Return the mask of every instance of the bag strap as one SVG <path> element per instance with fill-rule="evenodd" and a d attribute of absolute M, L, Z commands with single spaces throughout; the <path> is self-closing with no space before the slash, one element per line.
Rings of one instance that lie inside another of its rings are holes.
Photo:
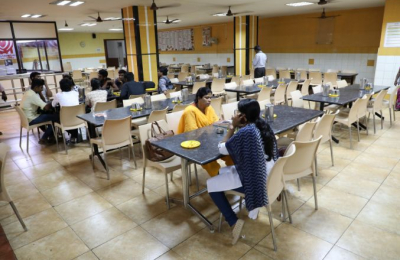
<path fill-rule="evenodd" d="M 161 134 L 165 134 L 166 132 L 162 129 L 158 123 L 158 122 L 157 123 L 156 121 L 152 123 L 155 124 L 158 128 L 158 129 Z"/>

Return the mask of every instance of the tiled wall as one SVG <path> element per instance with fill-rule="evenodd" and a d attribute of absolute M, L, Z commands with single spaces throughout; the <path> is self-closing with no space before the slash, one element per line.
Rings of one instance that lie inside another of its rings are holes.
<path fill-rule="evenodd" d="M 378 56 L 377 59 L 376 69 L 375 76 L 375 81 L 374 81 L 376 85 L 386 85 L 393 86 L 395 78 L 396 75 L 399 70 L 400 66 L 400 56 Z"/>
<path fill-rule="evenodd" d="M 366 78 L 372 81 L 374 80 L 375 72 L 375 66 L 367 66 L 368 60 L 374 60 L 376 65 L 377 54 L 359 54 L 355 53 L 349 54 L 314 53 L 267 53 L 268 57 L 268 66 L 275 67 L 285 67 L 294 69 L 301 68 L 309 69 L 310 68 L 318 68 L 325 72 L 327 69 L 346 70 L 356 70 L 359 74 L 356 80 L 360 78 Z M 314 59 L 314 65 L 309 65 L 309 59 Z"/>
<path fill-rule="evenodd" d="M 209 53 L 205 54 L 160 54 L 159 57 L 160 62 L 170 64 L 184 63 L 188 63 L 193 65 L 197 65 L 197 64 L 201 65 L 206 63 L 222 65 L 234 65 L 234 59 L 233 61 L 234 56 L 233 53 Z M 230 62 L 227 61 L 228 57 L 230 60 Z M 196 60 L 200 57 L 200 61 Z M 175 57 L 175 62 L 174 60 Z"/>

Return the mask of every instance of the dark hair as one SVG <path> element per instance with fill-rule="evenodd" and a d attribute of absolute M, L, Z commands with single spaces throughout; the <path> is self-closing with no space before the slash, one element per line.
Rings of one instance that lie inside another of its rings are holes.
<path fill-rule="evenodd" d="M 127 72 L 126 71 L 121 69 L 121 70 L 118 71 L 118 74 L 126 74 Z"/>
<path fill-rule="evenodd" d="M 276 140 L 272 130 L 265 120 L 260 117 L 260 105 L 256 100 L 252 99 L 242 99 L 238 104 L 238 109 L 240 113 L 245 114 L 248 123 L 254 123 L 259 130 L 263 141 L 264 149 L 265 154 L 269 157 L 268 160 L 269 161 L 277 156 L 273 153 L 275 153 L 275 146 Z"/>
<path fill-rule="evenodd" d="M 37 75 L 41 75 L 41 73 L 37 72 L 32 72 L 30 75 L 30 79 L 33 80 Z"/>
<path fill-rule="evenodd" d="M 166 67 L 160 67 L 159 70 L 163 75 L 167 75 L 168 73 L 168 68 Z"/>
<path fill-rule="evenodd" d="M 67 92 L 71 91 L 73 85 L 72 81 L 67 78 L 62 79 L 60 82 L 59 82 L 61 90 L 63 91 L 61 92 Z"/>
<path fill-rule="evenodd" d="M 253 48 L 257 51 L 261 50 L 261 47 L 258 45 L 257 45 Z"/>
<path fill-rule="evenodd" d="M 32 82 L 31 89 L 32 89 L 38 86 L 43 86 L 45 85 L 45 81 L 42 79 L 33 79 Z"/>
<path fill-rule="evenodd" d="M 199 99 L 200 99 L 207 95 L 208 94 L 212 93 L 211 89 L 207 87 L 203 87 L 199 88 L 196 94 L 194 102 L 197 106 Z"/>
<path fill-rule="evenodd" d="M 97 78 L 93 78 L 92 80 L 91 78 L 90 84 L 92 88 L 92 92 L 94 90 L 100 89 L 100 84 L 101 86 L 100 80 Z"/>
<path fill-rule="evenodd" d="M 107 70 L 103 69 L 102 69 L 98 71 L 98 75 L 99 74 L 106 78 L 108 75 L 108 74 Z"/>
<path fill-rule="evenodd" d="M 127 82 L 133 81 L 134 79 L 134 74 L 131 72 L 129 72 L 125 74 L 125 78 Z"/>
<path fill-rule="evenodd" d="M 72 82 L 72 86 L 75 86 L 75 82 L 74 82 L 72 77 L 70 75 L 66 74 L 64 74 L 63 77 L 63 79 L 67 79 L 71 81 Z"/>

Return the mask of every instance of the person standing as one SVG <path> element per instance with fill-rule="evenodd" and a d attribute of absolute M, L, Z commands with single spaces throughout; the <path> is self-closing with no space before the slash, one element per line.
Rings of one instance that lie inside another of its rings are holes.
<path fill-rule="evenodd" d="M 253 60 L 254 76 L 254 78 L 258 78 L 266 76 L 265 75 L 265 68 L 267 61 L 267 55 L 261 51 L 261 47 L 258 45 L 257 44 L 254 48 L 254 49 L 256 52 L 256 54 Z"/>
<path fill-rule="evenodd" d="M 0 87 L 1 97 L 4 101 L 5 103 L 7 100 L 7 95 L 6 95 L 4 87 L 0 84 Z M 2 135 L 2 133 L 0 130 L 0 135 Z"/>

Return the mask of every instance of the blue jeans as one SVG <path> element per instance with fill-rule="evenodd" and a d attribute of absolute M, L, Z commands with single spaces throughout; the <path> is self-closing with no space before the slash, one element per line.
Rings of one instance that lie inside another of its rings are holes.
<path fill-rule="evenodd" d="M 54 125 L 54 122 L 59 122 L 59 115 L 57 114 L 42 114 L 40 115 L 29 123 L 29 125 L 32 125 L 45 122 L 48 121 L 52 121 Z M 53 131 L 52 127 L 48 126 L 44 132 L 43 137 L 42 135 L 41 139 L 46 139 L 51 136 L 53 136 Z"/>
<path fill-rule="evenodd" d="M 230 204 L 224 192 L 223 191 L 221 192 L 213 192 L 209 193 L 210 196 L 223 215 L 230 226 L 232 226 L 236 223 L 238 219 L 235 213 L 232 209 Z M 244 193 L 244 189 L 243 187 L 239 187 L 239 188 L 233 190 L 239 192 Z"/>

